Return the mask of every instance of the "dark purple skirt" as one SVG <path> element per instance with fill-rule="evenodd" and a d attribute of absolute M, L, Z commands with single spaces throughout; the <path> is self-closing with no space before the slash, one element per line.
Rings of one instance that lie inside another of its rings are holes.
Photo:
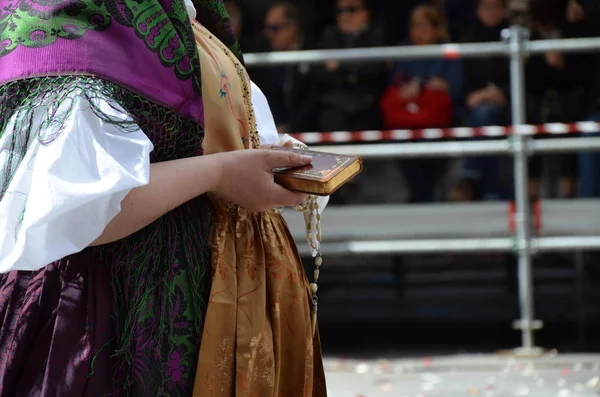
<path fill-rule="evenodd" d="M 139 270 L 137 265 L 114 267 L 114 257 L 104 254 L 101 249 L 89 249 L 33 272 L 12 272 L 0 275 L 0 397 L 53 397 L 138 396 L 184 397 L 192 395 L 204 317 L 203 296 L 199 296 L 200 286 L 207 278 L 199 270 L 208 268 L 207 262 L 182 254 L 156 269 Z M 129 269 L 137 269 L 133 274 L 129 274 Z"/>
<path fill-rule="evenodd" d="M 0 396 L 39 397 L 78 396 L 100 396 L 108 393 L 112 384 L 110 354 L 114 349 L 111 345 L 115 335 L 111 317 L 112 309 L 112 291 L 106 265 L 88 250 L 34 272 L 11 272 L 0 276 Z"/>

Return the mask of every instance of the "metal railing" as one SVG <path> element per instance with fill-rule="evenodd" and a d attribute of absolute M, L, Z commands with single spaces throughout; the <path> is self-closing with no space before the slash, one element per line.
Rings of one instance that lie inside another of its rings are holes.
<path fill-rule="evenodd" d="M 322 226 L 323 252 L 325 256 L 373 253 L 372 247 L 378 246 L 377 251 L 386 254 L 406 254 L 428 252 L 482 251 L 510 253 L 514 249 L 512 204 L 482 201 L 474 203 L 446 203 L 402 205 L 398 204 L 332 206 L 328 208 L 325 220 Z M 589 215 L 600 209 L 600 199 L 588 200 L 542 200 L 534 206 L 535 219 L 533 223 L 536 236 L 533 246 L 535 252 L 546 252 L 551 249 L 547 244 L 554 244 L 561 249 L 566 245 L 571 248 L 587 249 L 600 246 L 600 222 Z M 305 221 L 293 209 L 283 212 L 293 237 L 299 242 L 299 251 L 304 255 L 310 255 L 308 244 L 301 244 L 306 240 Z"/>
<path fill-rule="evenodd" d="M 527 30 L 517 25 L 503 32 L 503 41 L 495 43 L 451 44 L 424 46 L 370 48 L 362 49 L 300 51 L 257 54 L 245 54 L 247 66 L 266 66 L 278 64 L 316 64 L 331 60 L 362 63 L 432 58 L 452 59 L 504 55 L 510 58 L 511 109 L 514 134 L 504 141 L 411 143 L 349 146 L 345 147 L 324 147 L 320 149 L 335 152 L 358 154 L 369 158 L 427 156 L 454 156 L 492 154 L 512 154 L 514 161 L 515 198 L 516 203 L 515 226 L 515 238 L 514 242 L 504 239 L 481 239 L 477 241 L 449 240 L 442 244 L 437 240 L 355 242 L 342 248 L 356 253 L 383 252 L 448 252 L 465 251 L 474 253 L 492 250 L 515 250 L 518 257 L 519 296 L 521 317 L 514 326 L 522 331 L 522 344 L 517 353 L 530 354 L 541 352 L 535 345 L 534 331 L 541 327 L 541 322 L 534 318 L 532 270 L 532 255 L 535 250 L 574 250 L 600 248 L 600 238 L 587 236 L 577 237 L 572 236 L 540 238 L 531 236 L 531 215 L 528 196 L 528 156 L 533 153 L 551 153 L 594 150 L 600 149 L 600 138 L 568 138 L 558 140 L 532 141 L 528 135 L 520 132 L 519 127 L 526 124 L 525 79 L 524 65 L 528 54 L 539 54 L 551 51 L 570 52 L 600 51 L 600 38 L 530 41 Z"/>
<path fill-rule="evenodd" d="M 263 53 L 250 53 L 244 55 L 246 65 L 261 67 L 286 64 L 320 64 L 326 61 L 333 60 L 341 62 L 351 62 L 370 63 L 386 61 L 402 61 L 420 59 L 434 59 L 477 58 L 496 55 L 507 55 L 511 53 L 510 37 L 517 31 L 520 38 L 521 45 L 518 52 L 525 54 L 540 54 L 552 51 L 557 51 L 573 53 L 595 51 L 600 50 L 600 38 L 565 39 L 529 41 L 527 31 L 517 26 L 503 33 L 504 42 L 407 46 L 346 49 L 311 50 Z"/>

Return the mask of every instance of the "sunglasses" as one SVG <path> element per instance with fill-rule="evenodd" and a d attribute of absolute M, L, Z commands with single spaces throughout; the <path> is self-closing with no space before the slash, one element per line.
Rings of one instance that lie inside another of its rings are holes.
<path fill-rule="evenodd" d="M 354 14 L 363 10 L 365 8 L 361 6 L 349 6 L 347 7 L 340 7 L 336 8 L 336 13 L 337 15 L 348 14 Z"/>

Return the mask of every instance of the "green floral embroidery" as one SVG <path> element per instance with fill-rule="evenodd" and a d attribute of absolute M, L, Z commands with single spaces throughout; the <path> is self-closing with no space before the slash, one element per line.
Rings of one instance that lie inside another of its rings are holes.
<path fill-rule="evenodd" d="M 162 1 L 118 0 L 8 0 L 3 2 L 0 12 L 0 57 L 6 56 L 20 46 L 28 48 L 40 48 L 55 44 L 59 39 L 74 40 L 80 39 L 91 31 L 103 31 L 109 29 L 116 23 L 127 28 L 133 28 L 137 36 L 144 41 L 147 48 L 156 53 L 164 66 L 173 68 L 177 77 L 183 80 L 192 79 L 196 92 L 201 93 L 200 73 L 191 66 L 198 64 L 193 35 L 184 3 L 180 0 Z"/>
<path fill-rule="evenodd" d="M 8 4 L 0 10 L 0 57 L 8 54 L 19 46 L 34 48 L 44 47 L 53 44 L 60 38 L 72 40 L 83 37 L 87 31 L 92 30 L 102 31 L 108 28 L 111 23 L 111 17 L 96 4 L 86 4 L 82 2 L 72 2 L 68 4 L 60 4 L 65 2 L 57 1 L 51 2 L 36 0 L 22 1 L 8 0 Z"/>
<path fill-rule="evenodd" d="M 219 91 L 219 95 L 221 99 L 226 98 L 231 88 L 231 85 L 225 73 L 222 70 L 221 75 L 221 87 Z"/>

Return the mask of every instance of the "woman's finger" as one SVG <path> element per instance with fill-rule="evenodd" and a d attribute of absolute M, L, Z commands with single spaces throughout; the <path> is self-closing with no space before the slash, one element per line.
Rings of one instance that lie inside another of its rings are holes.
<path fill-rule="evenodd" d="M 275 184 L 273 198 L 276 207 L 295 207 L 301 204 L 307 198 L 307 194 L 295 192 L 289 190 L 281 186 L 282 185 Z"/>
<path fill-rule="evenodd" d="M 291 167 L 291 168 L 304 166 L 310 164 L 312 160 L 312 156 L 301 155 L 293 152 L 283 151 L 278 151 L 272 150 L 268 151 L 268 155 L 266 159 L 267 170 L 272 170 L 276 168 L 282 168 Z"/>

